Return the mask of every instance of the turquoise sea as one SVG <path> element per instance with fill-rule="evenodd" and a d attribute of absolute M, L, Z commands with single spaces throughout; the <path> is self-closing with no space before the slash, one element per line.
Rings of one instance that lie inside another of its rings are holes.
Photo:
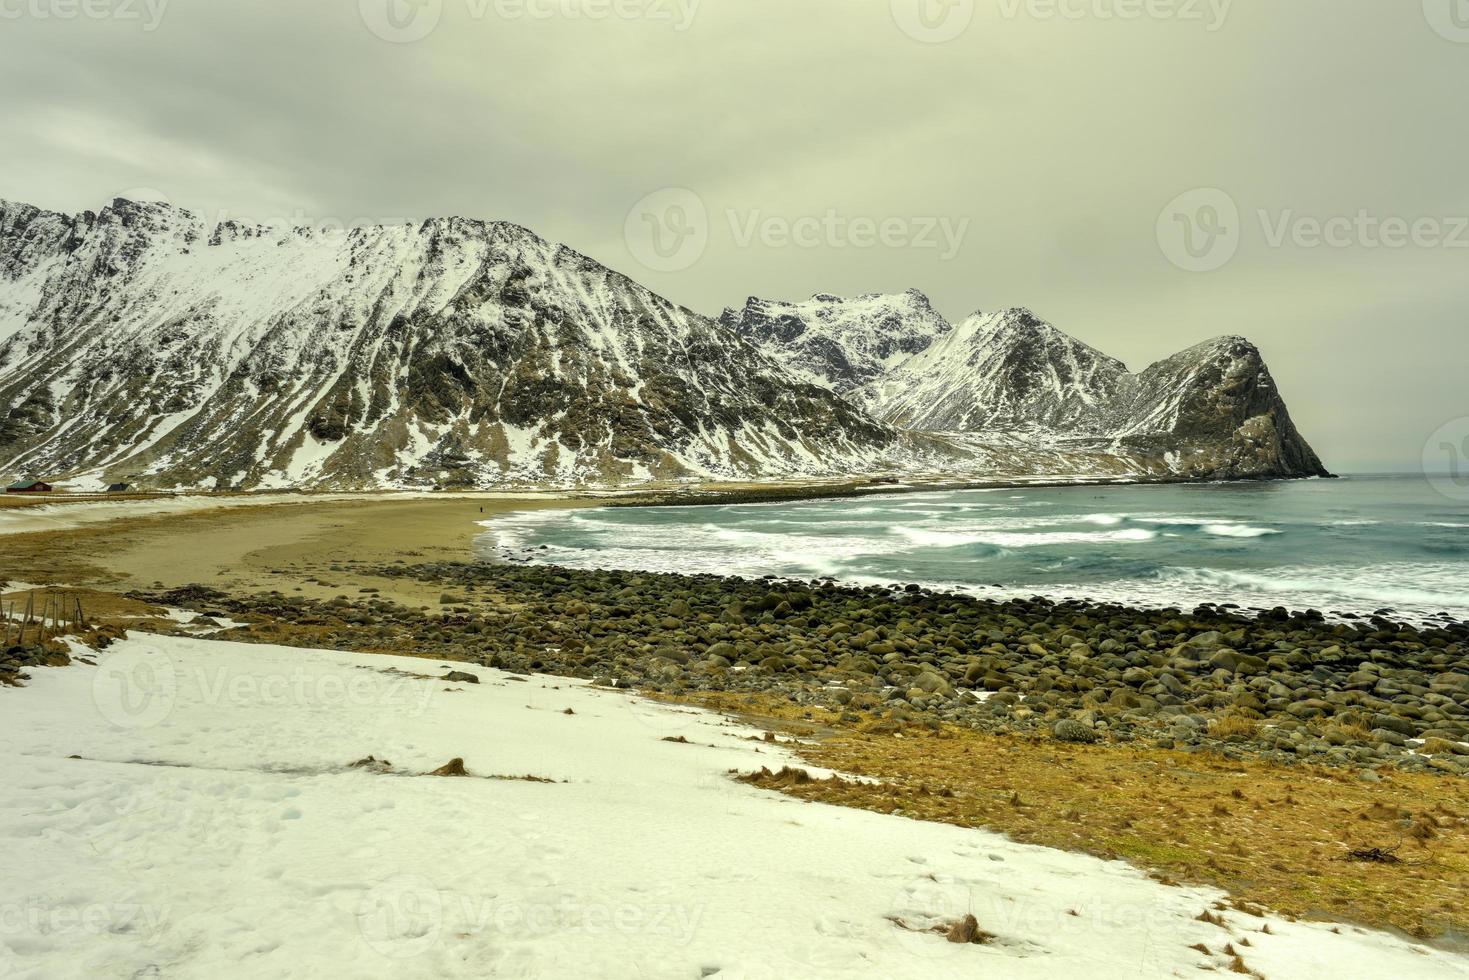
<path fill-rule="evenodd" d="M 1205 601 L 1252 607 L 1314 608 L 1341 615 L 1364 615 L 1384 611 L 1404 620 L 1469 619 L 1469 492 L 1444 491 L 1420 476 L 1362 476 L 1331 480 L 1230 484 L 999 489 L 898 493 L 858 498 L 765 504 L 602 508 L 524 513 L 493 521 L 475 547 L 488 560 L 517 559 L 582 568 L 598 567 L 810 579 L 826 576 L 858 584 L 916 583 L 988 596 L 1035 595 L 1186 607 Z"/>

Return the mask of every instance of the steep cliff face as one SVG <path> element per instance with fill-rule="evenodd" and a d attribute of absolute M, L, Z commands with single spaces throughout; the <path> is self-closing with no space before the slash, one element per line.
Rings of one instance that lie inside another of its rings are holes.
<path fill-rule="evenodd" d="M 998 466 L 1017 470 L 1220 478 L 1323 476 L 1327 470 L 1296 428 L 1259 350 L 1241 337 L 1222 337 L 1190 348 L 1134 374 L 1121 362 L 1067 335 L 1024 308 L 974 315 L 951 329 L 938 323 L 925 302 L 922 316 L 906 309 L 901 297 L 861 297 L 850 302 L 822 296 L 808 303 L 780 305 L 751 300 L 742 314 L 726 313 L 724 321 L 774 354 L 797 359 L 806 375 L 842 392 L 884 420 L 905 429 L 962 434 L 961 441 Z M 864 355 L 880 342 L 884 349 L 912 352 L 883 362 Z M 891 311 L 878 328 L 861 312 L 875 307 Z M 800 344 L 814 332 L 823 338 L 822 346 Z M 820 329 L 830 321 L 846 326 L 841 332 Z M 868 366 L 862 372 L 847 369 L 855 360 Z M 774 308 L 782 312 L 777 319 L 763 315 Z"/>
<path fill-rule="evenodd" d="M 1132 442 L 1152 441 L 1189 458 L 1191 473 L 1216 478 L 1315 476 L 1328 474 L 1321 460 L 1295 427 L 1285 403 L 1258 348 L 1242 337 L 1230 336 L 1210 340 L 1148 367 L 1130 382 L 1131 395 L 1118 406 L 1111 425 L 1118 436 Z"/>
<path fill-rule="evenodd" d="M 610 483 L 697 474 L 745 477 L 864 471 L 879 465 L 897 445 L 898 434 L 826 389 L 794 379 L 751 344 L 589 259 L 511 224 L 452 219 L 333 233 L 224 224 L 211 228 L 177 207 L 119 201 L 100 212 L 69 217 L 9 204 L 0 207 L 0 469 L 174 486 L 402 486 L 528 482 Z"/>

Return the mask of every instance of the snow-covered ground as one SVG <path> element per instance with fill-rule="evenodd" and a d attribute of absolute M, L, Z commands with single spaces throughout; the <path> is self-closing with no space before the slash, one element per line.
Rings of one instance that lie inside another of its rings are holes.
<path fill-rule="evenodd" d="M 1157 884 L 1127 865 L 1010 842 L 993 834 L 798 801 L 730 781 L 726 771 L 795 762 L 785 750 L 718 716 L 650 703 L 578 682 L 466 667 L 482 684 L 445 683 L 441 663 L 134 634 L 89 665 L 34 670 L 28 689 L 0 689 L 0 974 L 27 978 L 414 977 L 782 978 L 867 977 L 1186 977 L 1227 962 L 1188 947 L 1201 942 L 1217 953 L 1233 937 L 1249 966 L 1270 978 L 1467 977 L 1467 961 L 1376 932 L 1299 923 L 1224 912 L 1227 929 L 1196 919 L 1220 894 Z M 893 923 L 922 926 L 968 913 L 999 938 L 991 945 L 958 945 Z M 537 776 L 555 782 L 418 776 L 460 756 L 474 777 Z M 369 755 L 392 761 L 386 773 L 348 766 Z"/>

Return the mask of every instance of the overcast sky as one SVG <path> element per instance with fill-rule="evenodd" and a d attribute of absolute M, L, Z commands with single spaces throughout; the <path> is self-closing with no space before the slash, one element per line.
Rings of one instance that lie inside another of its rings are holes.
<path fill-rule="evenodd" d="M 354 224 L 449 214 L 510 219 L 595 257 L 681 303 L 711 315 L 752 295 L 786 298 L 920 288 L 953 320 L 979 310 L 1022 305 L 1136 368 L 1220 333 L 1243 333 L 1262 347 L 1301 428 L 1333 470 L 1415 469 L 1435 429 L 1469 437 L 1469 201 L 1469 0 L 434 0 L 0 0 L 0 196 L 68 212 L 101 206 L 117 194 L 158 195 L 211 216 Z"/>

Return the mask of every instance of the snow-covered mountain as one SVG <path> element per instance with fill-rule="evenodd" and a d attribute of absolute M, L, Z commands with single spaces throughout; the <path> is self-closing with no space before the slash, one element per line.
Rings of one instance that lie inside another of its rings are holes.
<path fill-rule="evenodd" d="M 488 485 L 510 481 L 611 483 L 695 474 L 747 477 L 869 471 L 886 460 L 904 437 L 826 389 L 797 380 L 727 328 L 669 302 L 597 262 L 512 224 L 457 219 L 335 232 L 205 223 L 181 208 L 119 200 L 100 212 L 69 216 L 0 201 L 0 472 L 73 477 L 77 486 L 118 480 L 149 486 L 340 486 Z"/>
<path fill-rule="evenodd" d="M 914 428 L 950 431 L 1094 431 L 1098 417 L 1115 398 L 1126 365 L 1070 337 L 1024 309 L 971 316 L 932 347 L 877 383 L 874 401 L 881 413 Z"/>
<path fill-rule="evenodd" d="M 99 212 L 65 215 L 0 200 L 0 477 L 41 476 L 81 488 L 117 481 L 144 487 L 374 487 L 615 484 L 681 477 L 767 478 L 875 473 L 994 477 L 1024 476 L 1215 477 L 1308 475 L 1324 471 L 1293 426 L 1257 350 L 1235 337 L 1204 344 L 1137 374 L 1022 310 L 973 317 L 952 328 L 917 291 L 790 304 L 754 300 L 715 321 L 678 306 L 582 255 L 512 224 L 455 218 L 339 231 L 206 222 L 176 206 L 118 200 Z"/>
<path fill-rule="evenodd" d="M 841 391 L 885 421 L 906 429 L 967 434 L 963 441 L 973 449 L 998 451 L 1008 456 L 1025 447 L 1086 454 L 1113 453 L 1146 471 L 1215 478 L 1322 475 L 1326 469 L 1298 432 L 1258 349 L 1241 337 L 1220 337 L 1175 355 L 1134 374 L 1123 363 L 1079 341 L 1023 308 L 976 314 L 950 329 L 921 295 L 910 292 L 893 296 L 864 296 L 848 301 L 822 295 L 805 304 L 771 304 L 752 299 L 742 312 L 727 311 L 722 321 L 778 358 L 797 362 L 805 375 Z M 903 352 L 884 361 L 871 357 L 873 349 Z M 871 366 L 858 374 L 850 369 L 854 362 Z"/>
<path fill-rule="evenodd" d="M 805 379 L 831 388 L 839 393 L 865 395 L 869 387 L 927 349 L 953 328 L 932 308 L 927 297 L 915 289 L 897 295 L 869 294 L 850 300 L 822 293 L 803 303 L 787 303 L 751 298 L 742 310 L 726 310 L 719 321 L 757 344 L 779 354 L 782 364 Z"/>

